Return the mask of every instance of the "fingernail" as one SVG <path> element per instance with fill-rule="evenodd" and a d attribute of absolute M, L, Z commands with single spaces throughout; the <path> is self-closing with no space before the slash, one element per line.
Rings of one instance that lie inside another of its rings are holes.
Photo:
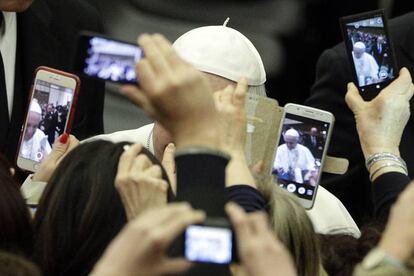
<path fill-rule="evenodd" d="M 176 146 L 172 143 L 169 143 L 168 146 L 169 149 L 174 149 L 175 147 Z"/>
<path fill-rule="evenodd" d="M 69 134 L 65 133 L 61 135 L 59 139 L 59 142 L 63 144 L 66 144 L 68 140 Z"/>
<path fill-rule="evenodd" d="M 128 145 L 124 145 L 123 148 L 124 151 L 126 151 L 132 146 Z"/>
<path fill-rule="evenodd" d="M 348 82 L 347 87 L 348 90 L 351 89 L 351 83 L 349 83 Z"/>

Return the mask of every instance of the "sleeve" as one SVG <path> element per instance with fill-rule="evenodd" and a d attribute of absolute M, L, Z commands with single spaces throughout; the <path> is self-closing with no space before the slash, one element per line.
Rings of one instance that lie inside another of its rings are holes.
<path fill-rule="evenodd" d="M 190 203 L 193 208 L 204 210 L 209 217 L 221 217 L 225 216 L 224 208 L 225 202 L 225 170 L 229 160 L 229 156 L 217 151 L 195 147 L 193 148 L 178 149 L 175 156 L 177 177 L 177 186 L 176 199 L 179 201 L 186 201 Z"/>
<path fill-rule="evenodd" d="M 396 172 L 389 172 L 391 173 L 386 173 L 378 177 L 373 183 L 373 192 L 374 198 L 375 214 L 376 218 L 382 222 L 386 223 L 387 222 L 391 206 L 392 206 L 397 199 L 399 195 L 406 187 L 410 183 L 410 178 L 404 174 Z"/>
<path fill-rule="evenodd" d="M 328 150 L 328 155 L 337 157 L 349 159 L 349 169 L 344 175 L 336 175 L 324 173 L 321 184 L 341 200 L 358 224 L 367 218 L 371 218 L 373 214 L 373 208 L 371 184 L 368 174 L 365 167 L 363 154 L 360 145 L 353 114 L 346 104 L 345 100 L 345 96 L 347 88 L 347 83 L 353 81 L 348 60 L 346 54 L 344 45 L 343 43 L 333 48 L 326 50 L 321 56 L 317 64 L 316 76 L 316 80 L 310 92 L 310 96 L 305 102 L 306 105 L 332 112 L 335 117 L 335 122 Z"/>
<path fill-rule="evenodd" d="M 402 270 L 391 265 L 387 264 L 383 264 L 374 269 L 367 270 L 363 268 L 361 264 L 358 264 L 353 272 L 352 276 L 391 276 L 389 275 L 398 276 L 405 276 L 412 275 L 411 273 L 405 270 Z"/>
<path fill-rule="evenodd" d="M 232 201 L 243 207 L 246 212 L 250 212 L 259 211 L 265 210 L 266 203 L 261 193 L 256 189 L 248 185 L 237 185 L 233 186 L 224 188 L 227 202 Z"/>

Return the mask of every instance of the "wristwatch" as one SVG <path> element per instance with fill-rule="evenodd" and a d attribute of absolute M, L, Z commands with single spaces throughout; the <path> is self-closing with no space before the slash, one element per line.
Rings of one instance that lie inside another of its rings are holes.
<path fill-rule="evenodd" d="M 378 248 L 374 248 L 374 249 L 369 252 L 369 253 L 364 259 L 362 263 L 362 267 L 366 270 L 372 270 L 383 264 L 391 265 L 392 266 L 401 270 L 407 270 L 405 263 L 400 260 L 388 255 L 387 254 L 387 253 L 382 250 Z"/>

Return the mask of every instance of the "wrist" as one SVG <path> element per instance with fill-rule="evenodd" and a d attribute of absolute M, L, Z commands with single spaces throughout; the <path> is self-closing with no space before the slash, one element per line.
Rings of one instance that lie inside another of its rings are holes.
<path fill-rule="evenodd" d="M 378 248 L 383 251 L 386 255 L 401 262 L 401 263 L 405 263 L 410 259 L 411 255 L 411 248 L 409 248 L 407 244 L 400 243 L 392 241 L 389 242 L 385 241 L 380 241 Z"/>

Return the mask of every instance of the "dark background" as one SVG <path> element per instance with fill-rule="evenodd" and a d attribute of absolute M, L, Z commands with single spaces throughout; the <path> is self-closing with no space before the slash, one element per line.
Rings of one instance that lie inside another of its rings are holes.
<path fill-rule="evenodd" d="M 278 100 L 280 105 L 290 102 L 301 104 L 308 97 L 311 86 L 314 81 L 316 61 L 324 49 L 331 47 L 342 40 L 339 24 L 339 17 L 380 8 L 385 8 L 387 15 L 391 18 L 405 13 L 414 10 L 414 1 L 400 0 L 348 0 L 344 1 L 330 0 L 116 0 L 87 0 L 96 7 L 101 14 L 106 32 L 110 36 L 120 39 L 134 42 L 139 34 L 146 32 L 151 33 L 157 32 L 163 34 L 172 41 L 190 29 L 207 25 L 221 25 L 227 17 L 231 17 L 228 26 L 238 30 L 251 40 L 258 50 L 263 60 L 267 74 L 266 88 L 269 96 Z M 105 132 L 110 132 L 122 129 L 138 127 L 150 121 L 138 110 L 117 94 L 118 86 L 108 85 L 105 112 Z"/>

